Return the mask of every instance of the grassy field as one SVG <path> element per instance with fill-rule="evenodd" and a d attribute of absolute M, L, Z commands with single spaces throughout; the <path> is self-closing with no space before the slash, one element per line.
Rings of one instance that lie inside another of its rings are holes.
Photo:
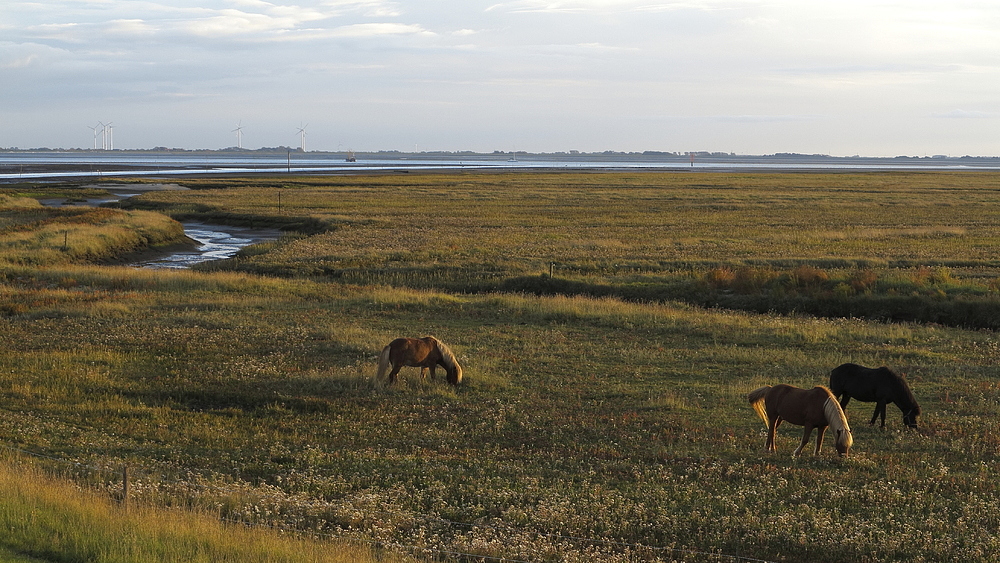
<path fill-rule="evenodd" d="M 207 220 L 309 225 L 321 231 L 311 236 L 290 237 L 244 254 L 240 260 L 211 267 L 290 276 L 319 276 L 354 284 L 383 284 L 460 292 L 513 291 L 614 296 L 643 301 L 680 300 L 702 306 L 892 320 L 912 320 L 978 328 L 1000 329 L 1000 264 L 995 251 L 1000 241 L 1000 175 L 936 173 L 728 175 L 730 174 L 535 174 L 279 179 L 220 187 L 215 181 L 191 182 L 194 192 L 154 192 L 135 199 L 130 206 Z"/>
<path fill-rule="evenodd" d="M 4 455 L 0 467 L 0 525 L 4 531 L 0 539 L 0 562 L 23 563 L 51 561 L 130 562 L 136 561 L 183 562 L 262 562 L 367 563 L 377 560 L 375 553 L 367 546 L 312 541 L 288 537 L 274 530 L 258 530 L 223 524 L 213 515 L 188 511 L 166 510 L 130 503 L 126 506 L 90 492 L 84 491 L 42 473 L 25 459 Z"/>
<path fill-rule="evenodd" d="M 0 192 L 0 259 L 2 263 L 38 266 L 58 264 L 113 262 L 129 254 L 183 242 L 185 238 L 182 225 L 162 214 L 145 211 L 125 211 L 87 207 L 50 208 L 42 206 L 36 198 L 20 193 L 10 195 Z M 29 192 L 43 197 L 63 194 L 62 190 L 48 192 L 40 188 Z"/>
<path fill-rule="evenodd" d="M 98 266 L 0 264 L 5 345 L 0 354 L 0 442 L 55 457 L 52 466 L 97 489 L 118 490 L 118 468 L 130 466 L 134 502 L 194 508 L 228 519 L 403 546 L 402 550 L 435 556 L 454 552 L 527 561 L 717 561 L 726 556 L 786 561 L 993 561 L 1000 550 L 1000 495 L 997 491 L 1000 340 L 995 332 L 921 323 L 891 323 L 703 308 L 684 303 L 522 293 L 447 291 L 436 286 L 546 274 L 552 261 L 579 280 L 681 275 L 705 281 L 729 267 L 815 268 L 836 276 L 872 268 L 882 280 L 927 267 L 944 300 L 958 299 L 941 288 L 988 286 L 997 274 L 992 256 L 998 177 L 991 175 L 528 175 L 291 179 L 270 187 L 249 180 L 141 196 L 142 207 L 266 224 L 310 224 L 317 230 L 258 247 L 225 267 L 242 271 L 162 272 Z M 831 368 L 848 361 L 905 371 L 923 410 L 919 432 L 905 429 L 894 406 L 885 432 L 865 425 L 874 405 L 853 402 L 848 409 L 856 440 L 850 458 L 838 459 L 829 443 L 821 456 L 790 457 L 801 429 L 781 427 L 776 455 L 764 453 L 764 427 L 744 399 L 747 392 L 763 384 L 823 385 Z M 373 380 L 376 354 L 392 337 L 434 334 L 454 348 L 466 372 L 462 387 L 419 380 L 411 367 L 394 388 Z"/>

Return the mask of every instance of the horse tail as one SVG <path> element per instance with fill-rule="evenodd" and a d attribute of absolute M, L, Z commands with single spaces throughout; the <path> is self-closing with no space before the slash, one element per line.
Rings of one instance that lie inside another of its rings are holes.
<path fill-rule="evenodd" d="M 449 347 L 439 340 L 433 337 L 427 337 L 432 340 L 441 356 L 441 361 L 448 373 L 448 380 L 453 386 L 461 383 L 463 372 L 461 367 L 456 357 Z"/>
<path fill-rule="evenodd" d="M 379 362 L 378 369 L 376 377 L 379 379 L 383 378 L 386 374 L 388 370 L 390 362 L 390 345 L 386 345 L 382 350 L 379 357 Z"/>
<path fill-rule="evenodd" d="M 748 401 L 760 417 L 766 426 L 769 424 L 767 412 L 765 404 L 765 398 L 767 394 L 772 388 L 771 386 L 764 386 L 750 392 L 747 396 Z"/>
<path fill-rule="evenodd" d="M 853 439 L 847 418 L 839 403 L 831 392 L 824 404 L 824 409 L 825 415 L 828 425 L 834 432 L 837 438 L 837 445 L 849 449 L 853 444 Z"/>

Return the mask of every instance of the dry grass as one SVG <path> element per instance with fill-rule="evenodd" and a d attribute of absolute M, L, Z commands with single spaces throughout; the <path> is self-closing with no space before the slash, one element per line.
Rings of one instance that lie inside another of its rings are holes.
<path fill-rule="evenodd" d="M 989 275 L 997 218 L 997 176 L 945 174 L 799 175 L 556 175 L 290 179 L 283 186 L 220 186 L 193 192 L 196 205 L 173 194 L 142 196 L 147 204 L 264 219 L 280 216 L 270 199 L 281 188 L 284 213 L 307 215 L 340 227 L 327 235 L 288 238 L 241 260 L 252 268 L 325 275 L 282 279 L 230 273 L 152 272 L 92 267 L 0 266 L 1 326 L 9 344 L 0 353 L 0 441 L 93 465 L 136 468 L 136 501 L 197 507 L 226 517 L 425 548 L 535 561 L 719 560 L 708 552 L 777 560 L 842 561 L 993 561 L 1000 548 L 996 417 L 1000 415 L 1000 341 L 995 333 L 931 325 L 773 315 L 604 298 L 462 293 L 343 282 L 351 268 L 411 282 L 418 264 L 445 280 L 489 271 L 504 276 L 542 266 L 558 257 L 581 276 L 613 276 L 615 263 L 647 276 L 655 268 L 715 271 L 714 283 L 759 283 L 782 260 L 801 285 L 834 282 L 834 269 L 820 261 L 904 261 L 927 255 L 929 267 L 845 268 L 844 292 L 863 293 L 897 275 L 942 291 L 977 267 Z M 782 426 L 776 455 L 763 453 L 763 427 L 743 397 L 756 386 L 783 382 L 807 386 L 824 383 L 830 368 L 847 361 L 905 371 L 924 412 L 919 432 L 903 428 L 892 405 L 886 432 L 865 426 L 873 405 L 853 402 L 848 408 L 856 437 L 851 457 L 789 457 L 801 430 Z M 396 336 L 434 334 L 454 348 L 467 373 L 462 387 L 420 380 L 412 368 L 394 388 L 372 380 L 379 348 Z M 115 480 L 81 471 L 78 480 L 113 491 Z M 966 259 L 968 270 L 932 262 Z"/>

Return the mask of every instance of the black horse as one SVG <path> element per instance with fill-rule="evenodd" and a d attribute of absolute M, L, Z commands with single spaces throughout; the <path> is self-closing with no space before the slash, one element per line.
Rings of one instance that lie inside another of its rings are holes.
<path fill-rule="evenodd" d="M 847 405 L 851 398 L 866 402 L 877 402 L 875 411 L 869 424 L 874 426 L 876 418 L 881 417 L 881 427 L 885 428 L 886 403 L 895 403 L 902 412 L 904 424 L 912 428 L 917 428 L 917 417 L 921 411 L 905 379 L 885 366 L 875 369 L 851 363 L 846 363 L 837 367 L 830 373 L 829 388 L 840 401 L 841 407 L 846 410 Z"/>

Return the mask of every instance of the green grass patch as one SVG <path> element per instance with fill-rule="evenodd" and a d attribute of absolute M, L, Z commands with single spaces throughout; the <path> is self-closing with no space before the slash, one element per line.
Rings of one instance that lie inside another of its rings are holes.
<path fill-rule="evenodd" d="M 421 549 L 429 556 L 457 553 L 535 561 L 719 560 L 715 554 L 790 561 L 993 561 L 1000 550 L 999 435 L 993 428 L 1000 411 L 1000 342 L 995 331 L 962 329 L 990 316 L 997 288 L 998 176 L 994 174 L 493 174 L 185 180 L 191 192 L 148 192 L 128 205 L 181 216 L 317 226 L 192 273 L 69 264 L 0 263 L 0 442 L 81 464 L 64 471 L 77 482 L 112 496 L 121 483 L 92 467 L 132 468 L 135 503 L 200 511 L 217 517 Z M 764 384 L 823 385 L 831 369 L 846 361 L 904 371 L 923 410 L 918 431 L 906 429 L 893 405 L 885 432 L 867 426 L 874 404 L 850 403 L 855 442 L 850 458 L 838 459 L 829 443 L 820 457 L 790 458 L 802 429 L 787 425 L 779 430 L 777 454 L 764 453 L 764 426 L 746 403 L 745 393 Z M 430 334 L 449 344 L 466 370 L 462 386 L 419 379 L 417 369 L 405 368 L 396 387 L 373 379 L 377 353 L 394 337 Z M 33 230 L 46 218 L 35 215 L 10 228 Z"/>
<path fill-rule="evenodd" d="M 0 199 L 0 264 L 40 266 L 59 264 L 110 262 L 128 254 L 185 241 L 183 228 L 179 223 L 162 214 L 145 211 L 127 211 L 99 208 L 45 208 L 38 205 L 36 199 L 26 198 L 16 200 Z M 21 204 L 24 200 L 35 204 Z"/>
<path fill-rule="evenodd" d="M 26 461 L 8 458 L 0 466 L 0 526 L 4 531 L 0 539 L 0 561 L 23 563 L 47 561 L 82 562 L 210 561 L 215 562 L 370 562 L 382 560 L 369 548 L 341 542 L 320 542 L 290 537 L 273 530 L 252 529 L 237 525 L 224 525 L 213 515 L 188 511 L 117 503 L 100 494 L 80 489 L 69 483 L 49 477 Z"/>
<path fill-rule="evenodd" d="M 1000 263 L 996 258 L 1000 220 L 997 191 L 1000 176 L 990 173 L 764 174 L 609 173 L 605 174 L 485 174 L 257 179 L 226 182 L 198 180 L 185 181 L 192 191 L 150 192 L 129 201 L 129 206 L 211 221 L 278 226 L 308 233 L 245 250 L 234 259 L 201 267 L 272 275 L 320 277 L 347 284 L 400 286 L 458 292 L 524 291 L 610 296 L 640 300 L 681 300 L 704 306 L 890 320 L 911 320 L 980 328 L 997 328 L 1000 308 Z"/>
<path fill-rule="evenodd" d="M 991 560 L 997 548 L 997 460 L 1000 438 L 991 428 L 1000 411 L 996 333 L 931 326 L 759 314 L 602 298 L 500 294 L 468 295 L 220 273 L 138 271 L 120 268 L 5 269 L 4 292 L 28 307 L 0 318 L 9 345 L 0 352 L 0 441 L 25 449 L 100 467 L 133 467 L 135 501 L 205 510 L 226 518 L 424 548 L 520 559 L 706 559 L 676 549 L 776 559 L 831 561 Z M 893 406 L 886 432 L 864 425 L 874 405 L 853 402 L 848 409 L 856 435 L 851 457 L 837 460 L 829 444 L 820 457 L 790 458 L 801 429 L 781 427 L 777 454 L 763 453 L 764 429 L 743 396 L 762 383 L 822 384 L 829 370 L 846 360 L 905 371 L 924 412 L 919 432 L 904 428 Z M 418 369 L 404 369 L 395 388 L 373 380 L 377 351 L 395 336 L 434 334 L 454 348 L 467 373 L 462 387 L 418 379 Z M 112 493 L 119 484 L 81 471 L 77 479 Z M 609 541 L 661 548 L 627 548 Z"/>

